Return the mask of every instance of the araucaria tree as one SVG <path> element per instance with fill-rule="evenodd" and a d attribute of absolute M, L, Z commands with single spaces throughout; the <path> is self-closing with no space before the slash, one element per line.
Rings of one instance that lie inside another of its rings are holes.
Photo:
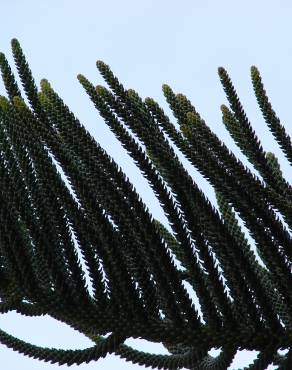
<path fill-rule="evenodd" d="M 92 340 L 92 347 L 81 350 L 64 350 L 39 347 L 23 341 L 0 330 L 0 342 L 16 351 L 40 360 L 69 365 L 93 361 L 112 353 L 134 363 L 160 369 L 228 369 L 238 349 L 259 350 L 258 358 L 245 369 L 266 369 L 270 363 L 282 369 L 292 369 L 292 241 L 290 233 L 292 225 L 292 189 L 283 176 L 275 154 L 264 151 L 249 122 L 226 70 L 220 66 L 218 73 L 230 105 L 221 107 L 224 125 L 242 152 L 259 173 L 260 178 L 243 165 L 209 128 L 189 100 L 183 94 L 175 94 L 169 86 L 163 85 L 163 92 L 177 122 L 173 124 L 160 106 L 151 98 L 141 99 L 133 89 L 126 90 L 105 63 L 97 61 L 97 68 L 110 88 L 95 86 L 80 74 L 78 79 L 101 116 L 135 162 L 154 191 L 168 219 L 171 231 L 154 219 L 126 176 L 118 166 L 96 142 L 53 89 L 47 80 L 42 80 L 38 90 L 18 41 L 13 38 L 12 49 L 22 88 L 18 85 L 4 54 L 0 54 L 0 68 L 8 97 L 0 96 L 0 220 L 0 305 L 2 314 L 12 310 L 27 316 L 48 315 L 69 325 Z M 257 68 L 252 66 L 251 77 L 256 97 L 266 123 L 292 165 L 292 146 L 290 138 L 270 105 Z M 208 200 L 181 163 L 172 146 L 174 144 L 215 189 L 219 212 Z M 124 343 L 129 337 L 162 343 L 170 355 L 149 354 L 132 348 Z M 255 242 L 257 257 L 238 222 L 240 218 Z M 194 304 L 186 290 L 184 282 L 190 283 L 199 300 Z M 74 192 L 73 197 L 54 162 L 60 165 Z M 222 349 L 216 358 L 207 353 L 213 348 Z M 85 268 L 90 278 L 91 292 L 85 277 Z M 180 269 L 174 264 L 174 256 L 180 263 Z M 74 237 L 82 257 L 78 255 Z M 278 352 L 284 349 L 289 350 L 283 355 Z"/>

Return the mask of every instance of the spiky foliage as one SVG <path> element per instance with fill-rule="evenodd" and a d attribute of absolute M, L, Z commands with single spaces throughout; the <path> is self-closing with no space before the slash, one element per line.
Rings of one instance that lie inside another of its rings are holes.
<path fill-rule="evenodd" d="M 228 369 L 238 349 L 259 350 L 258 358 L 247 369 L 266 369 L 271 362 L 283 369 L 292 369 L 292 297 L 291 282 L 292 246 L 290 233 L 292 222 L 292 189 L 283 176 L 275 154 L 264 151 L 243 109 L 227 72 L 221 67 L 218 71 L 231 108 L 222 105 L 223 123 L 238 146 L 260 175 L 261 179 L 244 166 L 209 128 L 189 100 L 183 94 L 175 94 L 169 86 L 163 85 L 163 92 L 177 122 L 177 127 L 152 98 L 141 99 L 133 89 L 126 90 L 106 64 L 98 60 L 97 67 L 109 87 L 95 86 L 80 74 L 78 79 L 101 116 L 135 162 L 151 186 L 168 219 L 171 231 L 153 217 L 124 173 L 90 135 L 53 89 L 47 80 L 42 80 L 39 91 L 18 41 L 12 39 L 12 51 L 22 85 L 20 89 L 4 54 L 0 54 L 0 65 L 7 96 L 0 97 L 0 176 L 1 180 L 0 269 L 1 313 L 15 310 L 23 315 L 37 316 L 46 314 L 69 325 L 92 340 L 92 347 L 82 350 L 63 350 L 44 348 L 27 343 L 0 330 L 0 342 L 17 351 L 40 360 L 69 365 L 92 361 L 113 353 L 133 363 L 161 369 Z M 256 97 L 267 124 L 288 160 L 292 164 L 292 147 L 290 138 L 269 103 L 257 67 L 251 67 L 251 76 Z M 175 145 L 215 189 L 219 211 L 211 204 L 186 170 L 171 146 Z M 164 344 L 170 355 L 147 354 L 123 344 L 130 336 Z M 74 244 L 73 234 L 76 240 L 90 278 L 92 294 L 88 290 L 84 269 Z M 240 217 L 255 242 L 258 258 L 237 221 Z M 52 159 L 60 165 L 75 194 L 74 199 Z M 194 305 L 183 282 L 190 283 L 199 301 Z M 215 359 L 207 353 L 214 347 L 222 350 Z M 180 263 L 183 269 L 176 267 L 171 252 Z M 279 355 L 278 349 L 289 349 L 286 355 Z"/>

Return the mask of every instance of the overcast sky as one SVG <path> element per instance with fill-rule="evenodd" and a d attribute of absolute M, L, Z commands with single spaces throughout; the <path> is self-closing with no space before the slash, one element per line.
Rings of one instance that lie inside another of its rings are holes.
<path fill-rule="evenodd" d="M 155 218 L 164 223 L 168 222 L 159 204 L 143 176 L 95 110 L 76 77 L 81 72 L 95 84 L 105 84 L 95 66 L 96 59 L 100 59 L 109 64 L 125 87 L 135 89 L 142 97 L 151 96 L 169 112 L 161 90 L 162 83 L 168 83 L 175 91 L 187 95 L 210 127 L 244 163 L 248 163 L 227 133 L 221 119 L 220 105 L 227 102 L 217 74 L 217 68 L 224 65 L 231 77 L 255 131 L 267 151 L 272 151 L 278 156 L 281 167 L 288 181 L 292 179 L 288 164 L 261 117 L 252 89 L 250 78 L 250 66 L 255 65 L 259 68 L 272 103 L 288 133 L 292 135 L 291 118 L 292 47 L 291 40 L 291 25 L 292 6 L 290 1 L 248 0 L 237 2 L 229 0 L 213 1 L 131 0 L 117 1 L 61 0 L 39 1 L 5 0 L 1 2 L 0 48 L 12 63 L 10 40 L 15 37 L 19 40 L 38 84 L 41 78 L 47 78 L 66 103 L 100 144 L 111 155 L 127 174 Z M 84 348 L 92 343 L 77 332 L 50 318 L 27 318 L 10 313 L 0 317 L 0 327 L 10 333 L 37 345 L 60 348 Z M 56 369 L 61 367 L 28 358 L 0 345 L 0 363 L 5 370 L 31 370 Z M 98 362 L 70 367 L 82 370 L 140 369 L 142 367 L 126 362 L 113 354 Z M 126 343 L 144 351 L 168 353 L 161 345 L 129 339 Z M 211 201 L 215 201 L 212 189 L 185 160 L 187 168 Z M 237 369 L 247 365 L 256 353 L 240 352 L 230 368 Z M 0 93 L 5 94 L 1 84 Z"/>

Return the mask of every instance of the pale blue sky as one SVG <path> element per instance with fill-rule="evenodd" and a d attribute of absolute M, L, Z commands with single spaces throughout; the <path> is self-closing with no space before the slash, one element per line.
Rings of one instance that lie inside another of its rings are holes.
<path fill-rule="evenodd" d="M 158 0 L 90 1 L 63 0 L 39 1 L 5 0 L 1 2 L 0 48 L 12 63 L 10 42 L 13 37 L 18 38 L 25 53 L 37 82 L 42 78 L 47 78 L 56 90 L 88 130 L 126 172 L 154 216 L 163 223 L 167 222 L 157 200 L 141 174 L 97 113 L 75 77 L 81 72 L 95 84 L 104 83 L 95 66 L 95 60 L 100 59 L 109 64 L 122 83 L 128 88 L 133 88 L 144 98 L 148 96 L 153 97 L 169 112 L 161 90 L 161 85 L 166 82 L 176 91 L 187 95 L 210 127 L 244 162 L 248 164 L 228 135 L 221 120 L 220 106 L 226 99 L 217 74 L 217 66 L 224 66 L 230 74 L 253 126 L 265 149 L 276 153 L 283 171 L 288 181 L 292 180 L 288 164 L 268 130 L 260 114 L 252 89 L 249 70 L 251 65 L 256 65 L 260 70 L 270 99 L 288 133 L 292 135 L 290 106 L 291 102 L 292 62 L 291 25 L 292 7 L 291 1 L 238 1 Z M 35 344 L 60 348 L 84 348 L 92 342 L 52 319 L 40 318 L 27 319 L 11 313 L 0 317 L 0 328 Z M 61 367 L 28 358 L 0 345 L 0 364 L 6 370 L 31 370 L 56 369 Z M 96 362 L 70 368 L 83 370 L 142 369 L 113 355 Z M 184 161 L 191 174 L 213 203 L 214 195 L 208 183 Z M 125 342 L 145 351 L 167 353 L 161 346 L 129 339 Z M 248 364 L 253 354 L 239 353 L 231 366 L 232 370 Z M 4 86 L 0 85 L 0 94 L 4 93 Z"/>

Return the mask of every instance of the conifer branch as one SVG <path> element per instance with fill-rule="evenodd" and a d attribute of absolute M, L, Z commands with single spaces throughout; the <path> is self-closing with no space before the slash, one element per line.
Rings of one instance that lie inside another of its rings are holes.
<path fill-rule="evenodd" d="M 38 347 L 0 330 L 0 342 L 18 352 L 37 359 L 67 365 L 87 363 L 113 353 L 128 361 L 158 369 L 226 370 L 231 364 L 238 349 L 257 350 L 259 354 L 256 360 L 245 369 L 265 369 L 271 364 L 287 369 L 291 367 L 292 315 L 291 269 L 292 265 L 291 236 L 277 213 L 281 214 L 291 231 L 292 224 L 291 187 L 284 177 L 276 155 L 264 150 L 245 113 L 229 76 L 222 66 L 218 72 L 231 109 L 222 104 L 223 122 L 235 142 L 261 175 L 261 179 L 241 163 L 219 138 L 214 134 L 186 96 L 174 93 L 170 86 L 163 84 L 163 92 L 177 122 L 178 128 L 170 120 L 159 105 L 151 98 L 142 99 L 134 89 L 126 89 L 103 61 L 97 61 L 96 66 L 109 87 L 95 86 L 81 74 L 78 79 L 100 115 L 133 160 L 153 190 L 168 220 L 170 229 L 154 218 L 124 172 L 93 138 L 47 80 L 43 79 L 39 91 L 18 40 L 12 39 L 12 52 L 24 93 L 20 89 L 4 54 L 0 52 L 0 70 L 8 98 L 0 97 L 0 313 L 13 311 L 32 317 L 48 314 L 90 338 L 94 346 L 84 350 L 61 350 Z M 251 75 L 255 94 L 266 123 L 291 164 L 291 141 L 271 106 L 257 68 L 252 66 Z M 210 202 L 175 154 L 173 144 L 214 188 L 219 212 Z M 146 353 L 123 344 L 128 337 L 141 338 L 163 344 L 170 354 L 160 355 Z M 241 218 L 250 235 L 254 238 L 259 260 L 239 224 Z M 61 167 L 73 190 L 76 200 L 70 193 L 54 162 Z M 194 304 L 185 287 L 187 281 L 199 298 Z M 91 294 L 77 249 L 81 252 L 92 288 Z M 208 352 L 213 348 L 221 348 L 220 354 L 213 358 Z M 278 355 L 278 349 L 289 349 L 287 355 Z M 180 262 L 181 268 L 176 267 L 172 255 Z"/>

